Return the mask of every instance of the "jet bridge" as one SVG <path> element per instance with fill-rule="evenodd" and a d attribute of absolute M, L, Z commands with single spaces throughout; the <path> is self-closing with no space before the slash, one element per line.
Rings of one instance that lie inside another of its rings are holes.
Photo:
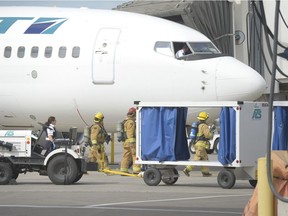
<path fill-rule="evenodd" d="M 257 182 L 257 175 L 256 171 L 257 165 L 257 159 L 266 155 L 267 136 L 268 124 L 268 102 L 217 102 L 139 102 L 137 106 L 137 127 L 136 138 L 137 142 L 136 147 L 136 157 L 137 163 L 145 165 L 149 167 L 144 173 L 144 182 L 148 185 L 157 185 L 162 181 L 166 184 L 174 184 L 178 179 L 179 175 L 176 167 L 180 165 L 185 165 L 219 167 L 223 167 L 217 178 L 218 184 L 223 188 L 231 188 L 234 186 L 236 179 L 248 180 L 253 187 Z M 207 109 L 214 113 L 214 109 L 219 110 L 220 128 L 220 139 L 218 156 L 217 160 L 201 161 L 195 161 L 190 158 L 190 154 L 188 149 L 187 140 L 185 129 L 185 124 L 191 124 L 191 122 L 187 122 L 187 113 L 194 109 L 200 110 L 199 108 Z"/>
<path fill-rule="evenodd" d="M 213 42 L 221 52 L 227 55 L 234 56 L 234 39 L 237 45 L 241 39 L 239 33 L 241 31 L 233 31 L 233 2 L 225 1 L 181 1 L 177 0 L 165 1 L 156 1 L 138 0 L 136 1 L 132 1 L 126 2 L 114 9 L 116 10 L 125 11 L 150 15 L 163 18 L 169 20 L 188 26 L 201 32 L 213 41 Z"/>

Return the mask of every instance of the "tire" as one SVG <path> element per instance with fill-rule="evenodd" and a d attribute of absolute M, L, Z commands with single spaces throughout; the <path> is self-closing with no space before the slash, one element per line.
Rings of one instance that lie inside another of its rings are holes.
<path fill-rule="evenodd" d="M 236 179 L 235 175 L 233 171 L 229 169 L 222 169 L 219 173 L 217 177 L 217 179 L 218 185 L 225 189 L 228 189 L 232 188 L 235 184 Z"/>
<path fill-rule="evenodd" d="M 4 185 L 9 183 L 12 178 L 13 174 L 13 171 L 10 165 L 10 164 L 4 162 L 0 162 L 0 185 Z"/>
<path fill-rule="evenodd" d="M 250 185 L 254 188 L 256 187 L 258 181 L 256 180 L 249 180 Z"/>
<path fill-rule="evenodd" d="M 172 177 L 166 178 L 162 178 L 162 182 L 168 185 L 172 185 L 176 183 L 178 179 L 178 172 L 176 168 L 174 168 L 170 170 L 174 173 L 170 176 Z M 177 177 L 174 176 L 177 175 Z"/>
<path fill-rule="evenodd" d="M 161 174 L 159 170 L 155 168 L 148 168 L 144 173 L 144 174 L 143 178 L 145 183 L 150 186 L 156 186 L 160 183 L 161 179 Z"/>
<path fill-rule="evenodd" d="M 84 173 L 79 173 L 77 177 L 76 178 L 73 183 L 76 183 L 77 182 L 82 178 L 83 174 Z"/>
<path fill-rule="evenodd" d="M 189 150 L 191 154 L 195 154 L 195 150 L 193 146 L 193 143 L 191 141 L 189 144 Z"/>
<path fill-rule="evenodd" d="M 212 154 L 214 151 L 214 149 L 208 149 L 206 150 L 207 154 Z"/>
<path fill-rule="evenodd" d="M 76 161 L 71 156 L 67 156 L 67 161 L 66 174 L 65 171 L 66 160 L 65 162 L 66 155 L 57 155 L 49 162 L 47 170 L 49 178 L 51 182 L 57 185 L 70 184 L 74 183 L 78 176 L 79 170 L 78 172 L 78 167 Z M 65 178 L 66 175 L 66 180 Z"/>
<path fill-rule="evenodd" d="M 15 168 L 15 167 L 11 165 L 12 173 L 12 179 L 16 179 L 15 180 L 18 178 L 19 174 L 19 170 Z"/>
<path fill-rule="evenodd" d="M 19 174 L 19 172 L 17 171 L 13 171 L 12 178 L 13 179 L 17 180 L 16 179 L 18 178 Z"/>
<path fill-rule="evenodd" d="M 217 138 L 214 143 L 213 148 L 214 148 L 214 152 L 218 154 L 219 148 L 219 138 Z"/>

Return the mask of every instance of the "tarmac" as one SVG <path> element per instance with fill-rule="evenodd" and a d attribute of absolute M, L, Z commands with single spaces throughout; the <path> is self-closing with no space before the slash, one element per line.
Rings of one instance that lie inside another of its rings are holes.
<path fill-rule="evenodd" d="M 53 185 L 47 176 L 41 176 L 37 173 L 20 174 L 15 185 L 0 185 L 0 216 L 74 216 L 78 215 L 93 216 L 97 215 L 110 216 L 128 216 L 132 215 L 159 216 L 174 216 L 195 215 L 199 216 L 236 215 L 242 215 L 243 210 L 250 198 L 254 189 L 247 180 L 237 180 L 233 188 L 229 189 L 224 189 L 219 186 L 217 182 L 217 176 L 219 169 L 215 168 L 211 169 L 212 177 L 202 177 L 199 167 L 190 173 L 190 177 L 186 177 L 181 170 L 185 167 L 177 166 L 180 175 L 177 182 L 173 185 L 167 185 L 162 182 L 157 186 L 149 186 L 145 184 L 143 178 L 117 175 L 107 175 L 101 172 L 91 171 L 84 175 L 80 181 L 72 185 Z M 116 162 L 110 165 L 112 169 L 119 169 L 119 162 L 121 159 L 121 146 L 116 148 L 115 159 Z M 209 157 L 218 157 L 215 154 Z M 109 148 L 107 151 L 109 156 Z"/>

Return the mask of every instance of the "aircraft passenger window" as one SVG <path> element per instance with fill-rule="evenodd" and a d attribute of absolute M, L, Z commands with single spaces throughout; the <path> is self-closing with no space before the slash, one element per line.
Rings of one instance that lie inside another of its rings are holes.
<path fill-rule="evenodd" d="M 209 54 L 213 53 L 211 54 L 217 54 L 221 52 L 212 44 L 214 43 L 208 42 L 189 42 L 189 44 L 192 48 L 195 53 L 198 54 L 205 54 L 209 53 Z"/>
<path fill-rule="evenodd" d="M 73 58 L 78 58 L 80 55 L 80 47 L 76 46 L 74 48 L 73 46 L 72 55 Z"/>
<path fill-rule="evenodd" d="M 7 46 L 6 48 L 5 46 L 4 55 L 5 58 L 10 58 L 11 56 L 12 51 L 12 47 L 11 46 Z"/>
<path fill-rule="evenodd" d="M 38 56 L 39 48 L 36 46 L 35 46 L 31 48 L 31 57 L 33 58 L 37 58 Z"/>
<path fill-rule="evenodd" d="M 24 57 L 25 53 L 25 47 L 23 46 L 19 46 L 21 47 L 18 47 L 17 57 L 22 58 Z"/>
<path fill-rule="evenodd" d="M 61 58 L 65 58 L 66 54 L 66 52 L 67 48 L 64 46 L 63 46 L 59 47 L 58 57 L 59 56 Z"/>
<path fill-rule="evenodd" d="M 155 43 L 155 45 L 154 50 L 158 53 L 169 56 L 173 57 L 173 53 L 172 49 L 171 44 L 170 42 L 159 42 L 161 41 Z"/>
<path fill-rule="evenodd" d="M 44 55 L 46 58 L 50 58 L 52 55 L 52 48 L 53 47 L 49 46 L 45 48 L 45 52 Z"/>

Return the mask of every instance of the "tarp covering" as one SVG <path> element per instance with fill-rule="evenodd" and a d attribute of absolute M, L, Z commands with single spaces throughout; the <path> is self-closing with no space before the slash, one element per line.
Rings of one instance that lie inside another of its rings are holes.
<path fill-rule="evenodd" d="M 185 129 L 187 114 L 187 108 L 156 107 L 143 107 L 141 110 L 141 156 L 142 160 L 159 161 L 169 161 L 188 160 L 190 157 L 187 141 L 186 133 Z"/>
<path fill-rule="evenodd" d="M 275 106 L 274 109 L 274 130 L 273 139 L 272 150 L 288 150 L 288 107 L 279 107 Z"/>
<path fill-rule="evenodd" d="M 219 143 L 218 159 L 220 163 L 224 165 L 232 163 L 235 160 L 236 156 L 236 111 L 232 108 L 227 107 L 223 107 L 221 110 L 220 115 L 220 133 L 221 137 Z"/>

